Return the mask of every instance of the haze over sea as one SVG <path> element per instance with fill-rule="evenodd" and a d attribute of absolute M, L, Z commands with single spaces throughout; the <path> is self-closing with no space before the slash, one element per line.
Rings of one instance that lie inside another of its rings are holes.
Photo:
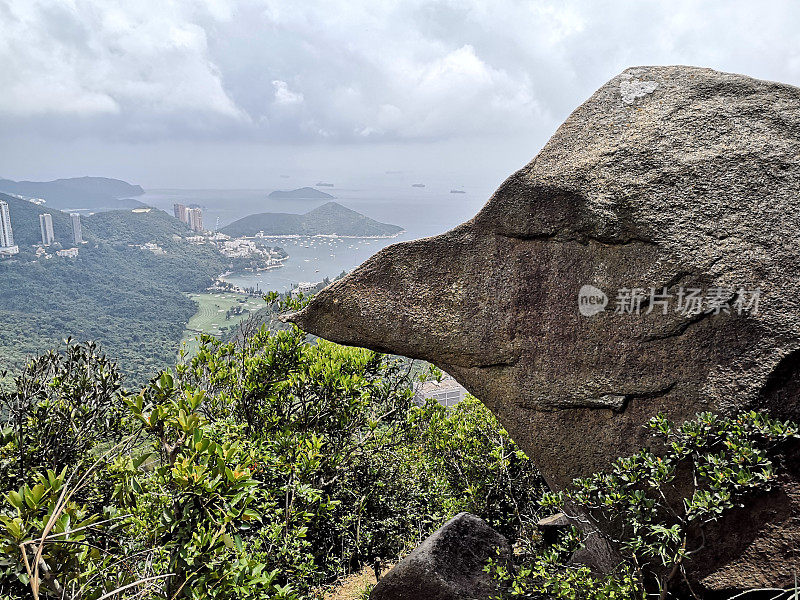
<path fill-rule="evenodd" d="M 295 177 L 279 180 L 272 189 L 215 189 L 152 189 L 138 200 L 171 213 L 173 203 L 196 204 L 204 208 L 204 224 L 207 230 L 214 230 L 250 214 L 265 212 L 305 213 L 330 200 L 299 200 L 271 199 L 267 195 L 275 189 L 293 189 L 309 185 L 336 197 L 333 201 L 381 222 L 399 225 L 406 231 L 394 238 L 382 239 L 342 238 L 338 239 L 313 237 L 275 239 L 273 244 L 284 247 L 290 256 L 282 268 L 256 273 L 234 273 L 224 279 L 240 287 L 257 287 L 263 291 L 286 291 L 300 281 L 317 282 L 327 277 L 332 279 L 344 271 L 350 271 L 382 248 L 393 243 L 440 234 L 469 219 L 481 208 L 499 182 L 494 182 L 483 189 L 467 188 L 448 182 L 419 181 L 401 173 L 388 173 L 380 177 L 356 183 L 329 180 L 335 187 L 314 186 L 317 181 L 295 181 Z M 412 187 L 412 183 L 425 183 L 425 188 Z M 452 194 L 452 189 L 463 189 L 466 193 Z"/>

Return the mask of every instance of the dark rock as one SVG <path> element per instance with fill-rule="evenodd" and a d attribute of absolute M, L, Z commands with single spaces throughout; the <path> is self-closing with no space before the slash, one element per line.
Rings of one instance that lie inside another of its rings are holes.
<path fill-rule="evenodd" d="M 386 574 L 370 593 L 371 600 L 487 600 L 497 593 L 488 573 L 483 570 L 490 558 L 497 560 L 509 560 L 510 548 L 506 539 L 477 517 L 468 513 L 460 513 L 427 538 L 424 542 Z"/>
<path fill-rule="evenodd" d="M 538 521 L 536 525 L 541 532 L 543 543 L 550 545 L 557 541 L 559 533 L 569 528 L 573 523 L 571 519 L 563 512 L 559 512 L 554 515 L 545 518 Z"/>
<path fill-rule="evenodd" d="M 387 247 L 346 277 L 323 290 L 294 320 L 308 331 L 334 341 L 429 360 L 452 375 L 491 409 L 516 441 L 532 458 L 552 487 L 564 487 L 574 478 L 607 468 L 615 457 L 631 454 L 649 443 L 643 424 L 659 412 L 679 422 L 705 410 L 727 413 L 744 408 L 767 409 L 780 418 L 800 418 L 800 119 L 800 88 L 707 69 L 680 66 L 631 68 L 611 80 L 571 114 L 533 161 L 506 180 L 476 217 L 443 235 Z M 792 472 L 765 510 L 749 512 L 747 528 L 706 540 L 710 558 L 686 563 L 690 578 L 714 589 L 791 586 L 800 558 L 795 550 L 800 542 L 799 463 L 789 462 Z M 618 289 L 666 289 L 672 298 L 666 308 L 646 297 L 638 314 L 616 314 Z M 722 310 L 687 314 L 676 311 L 680 289 L 698 288 L 707 296 L 719 287 Z M 760 289 L 758 311 L 736 310 Z M 587 300 L 579 311 L 579 294 Z"/>

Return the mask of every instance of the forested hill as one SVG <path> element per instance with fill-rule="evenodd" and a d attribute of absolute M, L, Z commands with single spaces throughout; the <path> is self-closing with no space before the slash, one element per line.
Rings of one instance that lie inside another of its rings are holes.
<path fill-rule="evenodd" d="M 143 195 L 144 191 L 140 186 L 113 179 L 93 177 L 80 177 L 82 178 L 62 179 L 45 182 L 21 181 L 0 178 L 0 192 L 17 195 L 27 198 L 40 198 L 46 200 L 48 208 L 67 210 L 85 210 L 94 211 L 128 209 L 146 206 L 132 197 Z"/>
<path fill-rule="evenodd" d="M 176 236 L 184 237 L 195 235 L 186 224 L 158 209 L 153 209 L 148 212 L 133 213 L 129 211 L 108 211 L 94 214 L 84 220 L 85 226 L 91 234 L 110 243 L 139 244 L 154 242 L 171 244 L 176 242 Z"/>
<path fill-rule="evenodd" d="M 278 213 L 263 213 L 251 215 L 238 220 L 223 228 L 221 232 L 234 236 L 252 236 L 261 231 L 266 235 L 334 235 L 356 237 L 377 237 L 392 236 L 404 231 L 400 226 L 382 223 L 334 202 L 329 202 L 304 214 Z"/>
<path fill-rule="evenodd" d="M 50 208 L 45 205 L 37 205 L 33 203 L 0 193 L 0 199 L 8 202 L 15 244 L 19 245 L 21 252 L 33 252 L 32 246 L 41 242 L 39 215 L 46 213 L 52 214 L 53 228 L 56 241 L 66 244 L 70 243 L 72 233 L 69 215 L 58 210 Z"/>
<path fill-rule="evenodd" d="M 174 243 L 174 235 L 183 236 L 194 235 L 186 225 L 162 211 L 152 208 L 149 212 L 140 212 L 134 213 L 129 210 L 121 210 L 102 212 L 87 216 L 81 215 L 82 237 L 88 242 L 102 242 L 124 244 L 143 244 L 148 242 L 165 243 Z M 72 246 L 72 227 L 69 214 L 58 210 L 0 193 L 0 199 L 8 202 L 15 242 L 22 252 L 33 252 L 32 246 L 41 242 L 39 214 L 49 213 L 52 217 L 55 240 L 64 247 Z"/>
<path fill-rule="evenodd" d="M 90 242 L 80 246 L 78 258 L 66 258 L 53 255 L 58 245 L 47 249 L 51 257 L 35 259 L 31 244 L 39 242 L 38 213 L 52 213 L 57 243 L 69 236 L 70 228 L 68 215 L 7 196 L 15 238 L 20 247 L 20 255 L 0 262 L 0 370 L 21 364 L 33 354 L 58 345 L 68 335 L 78 340 L 97 340 L 120 365 L 127 376 L 129 385 L 143 385 L 154 371 L 173 365 L 186 322 L 196 310 L 196 305 L 183 293 L 203 290 L 228 266 L 226 260 L 211 247 L 190 245 L 184 238 L 192 234 L 185 225 L 161 211 L 139 212 L 119 211 L 96 214 L 82 219 L 84 238 Z M 159 255 L 128 244 L 156 243 L 165 252 Z"/>

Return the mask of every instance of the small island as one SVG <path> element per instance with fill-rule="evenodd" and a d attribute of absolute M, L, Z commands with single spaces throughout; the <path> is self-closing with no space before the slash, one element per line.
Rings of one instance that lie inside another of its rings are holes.
<path fill-rule="evenodd" d="M 267 197 L 274 199 L 307 199 L 311 200 L 324 199 L 334 199 L 335 196 L 318 190 L 311 187 L 304 187 L 294 190 L 277 190 L 270 193 Z"/>
<path fill-rule="evenodd" d="M 280 213 L 263 213 L 251 215 L 238 220 L 221 229 L 221 233 L 235 237 L 250 236 L 269 237 L 292 236 L 384 237 L 394 237 L 404 230 L 399 226 L 379 222 L 334 202 L 329 202 L 304 214 Z"/>

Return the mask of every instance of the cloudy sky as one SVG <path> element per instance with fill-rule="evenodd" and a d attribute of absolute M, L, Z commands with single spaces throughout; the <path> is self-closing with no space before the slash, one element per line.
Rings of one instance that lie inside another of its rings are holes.
<path fill-rule="evenodd" d="M 694 64 L 800 85 L 800 12 L 794 2 L 599 1 L 565 2 L 494 0 L 0 0 L 0 177 L 40 179 L 88 174 L 125 178 L 148 187 L 270 187 L 279 175 L 354 180 L 393 169 L 490 189 L 532 157 L 572 109 L 623 68 L 639 64 Z"/>

